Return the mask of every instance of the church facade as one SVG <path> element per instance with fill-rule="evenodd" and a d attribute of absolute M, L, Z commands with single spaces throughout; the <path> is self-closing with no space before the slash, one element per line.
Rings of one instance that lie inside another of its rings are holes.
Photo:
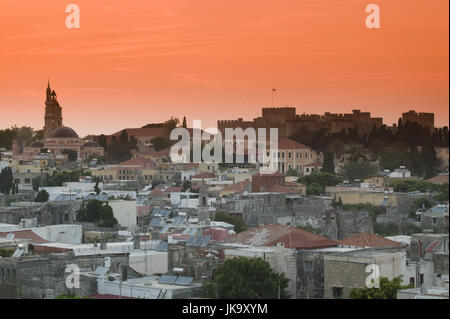
<path fill-rule="evenodd" d="M 94 141 L 81 139 L 77 133 L 72 128 L 63 126 L 62 108 L 58 102 L 56 92 L 50 88 L 50 83 L 48 83 L 46 94 L 44 124 L 44 139 L 40 141 L 35 141 L 28 145 L 24 150 L 23 155 L 27 157 L 32 157 L 44 153 L 48 154 L 49 153 L 55 156 L 61 155 L 67 153 L 67 151 L 75 151 L 78 159 L 86 160 L 91 154 L 104 155 L 104 149 Z"/>

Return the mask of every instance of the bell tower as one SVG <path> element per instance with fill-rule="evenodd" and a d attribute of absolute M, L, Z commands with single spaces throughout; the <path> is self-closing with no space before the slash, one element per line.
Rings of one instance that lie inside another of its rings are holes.
<path fill-rule="evenodd" d="M 57 101 L 57 97 L 56 92 L 51 90 L 50 85 L 48 80 L 48 86 L 46 90 L 45 112 L 44 123 L 44 137 L 48 137 L 51 132 L 55 129 L 63 126 L 62 123 L 62 109 Z"/>
<path fill-rule="evenodd" d="M 208 201 L 208 194 L 207 187 L 205 183 L 202 183 L 199 193 L 198 215 L 198 223 L 204 226 L 209 226 L 210 224 L 209 208 Z"/>

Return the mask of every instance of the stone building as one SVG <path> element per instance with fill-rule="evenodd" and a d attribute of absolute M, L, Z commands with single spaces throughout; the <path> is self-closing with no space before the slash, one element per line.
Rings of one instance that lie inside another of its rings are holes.
<path fill-rule="evenodd" d="M 51 153 L 56 156 L 60 155 L 68 151 L 76 152 L 77 158 L 86 159 L 91 155 L 104 155 L 104 149 L 94 141 L 88 141 L 81 139 L 78 135 L 72 128 L 63 126 L 62 109 L 58 101 L 55 91 L 50 89 L 50 85 L 49 83 L 46 92 L 44 123 L 44 139 L 40 141 L 34 141 L 23 149 L 23 156 L 28 157 L 33 157 L 43 153 Z"/>
<path fill-rule="evenodd" d="M 362 288 L 366 287 L 366 281 L 369 275 L 373 271 L 366 271 L 368 265 L 377 265 L 379 268 L 379 276 L 386 277 L 390 280 L 404 274 L 406 270 L 406 252 L 402 249 L 384 250 L 386 249 L 364 249 L 345 252 L 341 252 L 324 255 L 324 299 L 345 299 L 349 298 L 352 288 Z"/>
<path fill-rule="evenodd" d="M 177 244 L 168 244 L 168 267 L 170 275 L 174 274 L 174 269 L 181 271 L 176 274 L 194 278 L 194 282 L 203 282 L 212 280 L 214 270 L 224 263 L 224 251 L 222 247 L 218 246 L 210 245 L 206 247 L 192 246 Z"/>
<path fill-rule="evenodd" d="M 98 267 L 104 265 L 105 256 L 110 256 L 111 271 L 120 272 L 123 266 L 128 266 L 129 253 L 117 253 L 80 256 L 76 256 L 71 253 L 64 254 L 55 254 L 43 256 L 28 256 L 17 258 L 0 258 L 0 299 L 47 299 L 65 294 L 73 293 L 77 296 L 83 297 L 88 295 L 97 291 L 97 285 L 96 280 L 81 281 L 80 276 L 80 288 L 67 289 L 66 282 L 67 276 L 72 272 L 66 272 L 67 265 L 77 265 L 82 272 L 88 270 L 93 271 Z"/>
<path fill-rule="evenodd" d="M 36 203 L 31 203 L 28 205 L 20 206 L 0 207 L 0 223 L 19 225 L 22 219 L 31 219 L 36 218 L 39 225 L 71 224 L 76 223 L 76 212 L 81 208 L 82 202 L 80 201 L 71 201 L 67 202 L 58 202 Z"/>
<path fill-rule="evenodd" d="M 217 212 L 225 213 L 235 217 L 244 219 L 249 227 L 273 224 L 287 225 L 314 228 L 333 239 L 338 239 L 362 232 L 374 231 L 370 215 L 366 212 L 351 212 L 340 209 L 336 210 L 331 206 L 331 199 L 318 197 L 303 197 L 297 194 L 255 193 L 250 193 L 243 197 L 234 199 L 230 198 L 223 202 L 218 203 L 216 207 Z"/>
<path fill-rule="evenodd" d="M 426 113 L 422 112 L 418 113 L 414 110 L 410 110 L 410 111 L 403 113 L 402 114 L 402 123 L 405 124 L 408 122 L 412 123 L 416 123 L 430 130 L 430 132 L 433 132 L 434 128 L 434 113 Z"/>
<path fill-rule="evenodd" d="M 369 134 L 374 127 L 378 128 L 382 126 L 383 122 L 382 118 L 373 118 L 369 112 L 362 112 L 359 110 L 352 110 L 352 113 L 342 114 L 337 114 L 328 112 L 323 115 L 313 114 L 305 114 L 297 115 L 295 107 L 272 107 L 270 108 L 262 108 L 262 116 L 253 119 L 253 121 L 245 121 L 241 118 L 234 120 L 219 120 L 217 125 L 219 130 L 224 134 L 226 128 L 241 128 L 244 130 L 250 127 L 256 130 L 259 128 L 278 128 L 278 133 L 280 138 L 288 138 L 302 128 L 306 128 L 311 131 L 326 130 L 331 133 L 338 133 L 344 131 L 354 130 L 360 135 Z"/>

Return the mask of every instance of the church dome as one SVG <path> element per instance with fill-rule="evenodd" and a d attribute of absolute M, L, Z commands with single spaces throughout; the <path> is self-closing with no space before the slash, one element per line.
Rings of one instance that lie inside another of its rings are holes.
<path fill-rule="evenodd" d="M 49 138 L 79 138 L 78 134 L 71 128 L 67 127 L 61 127 L 57 128 L 50 133 Z"/>
<path fill-rule="evenodd" d="M 99 148 L 100 146 L 97 142 L 93 141 L 88 141 L 84 143 L 82 147 L 85 148 Z"/>
<path fill-rule="evenodd" d="M 31 148 L 44 148 L 44 143 L 40 141 L 35 141 L 31 143 L 31 145 L 30 143 L 28 147 Z"/>

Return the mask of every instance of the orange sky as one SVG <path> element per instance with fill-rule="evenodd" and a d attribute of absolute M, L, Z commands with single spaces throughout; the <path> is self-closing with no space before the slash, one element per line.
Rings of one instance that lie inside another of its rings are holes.
<path fill-rule="evenodd" d="M 271 106 L 271 87 L 278 89 L 275 99 L 275 106 L 296 106 L 298 113 L 349 112 L 354 108 L 370 111 L 375 116 L 383 116 L 387 125 L 397 121 L 402 112 L 412 109 L 436 113 L 436 125 L 448 125 L 449 86 L 449 0 L 269 0 L 66 0 L 0 0 L 0 129 L 16 124 L 42 128 L 46 84 L 49 77 L 63 108 L 64 124 L 73 128 L 81 135 L 92 133 L 112 133 L 124 127 L 134 127 L 165 120 L 171 116 L 186 117 L 190 127 L 194 118 L 203 120 L 203 127 L 215 125 L 217 119 L 253 118 L 260 115 L 262 106 Z M 365 24 L 365 6 L 372 2 L 381 7 L 381 29 L 366 29 Z M 65 8 L 68 3 L 79 4 L 81 11 L 81 30 L 67 29 Z"/>

